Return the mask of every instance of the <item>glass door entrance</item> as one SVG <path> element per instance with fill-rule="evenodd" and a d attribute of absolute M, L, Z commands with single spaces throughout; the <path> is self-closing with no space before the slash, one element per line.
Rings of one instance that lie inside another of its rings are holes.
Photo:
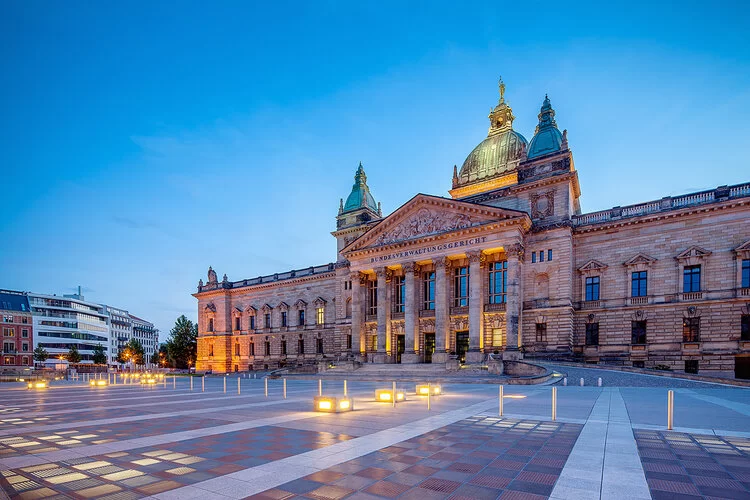
<path fill-rule="evenodd" d="M 405 336 L 403 335 L 397 335 L 396 338 L 397 353 L 396 354 L 396 361 L 397 363 L 401 363 L 401 357 L 405 350 Z"/>
<path fill-rule="evenodd" d="M 432 363 L 432 356 L 435 350 L 435 333 L 429 333 L 424 335 L 424 363 Z"/>
<path fill-rule="evenodd" d="M 469 349 L 469 331 L 460 331 L 456 333 L 456 353 L 460 362 L 465 364 L 466 353 Z"/>

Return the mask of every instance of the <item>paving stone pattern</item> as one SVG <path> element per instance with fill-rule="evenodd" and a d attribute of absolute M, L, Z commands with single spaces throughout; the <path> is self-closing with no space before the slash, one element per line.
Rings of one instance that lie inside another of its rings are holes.
<path fill-rule="evenodd" d="M 295 497 L 317 499 L 365 499 L 378 497 L 423 500 L 449 498 L 454 499 L 514 499 L 539 500 L 548 497 L 582 428 L 582 425 L 486 417 L 475 417 L 466 419 L 414 438 L 343 463 L 250 497 L 259 500 L 285 499 Z"/>
<path fill-rule="evenodd" d="M 668 432 L 636 430 L 634 432 L 640 456 L 653 500 L 686 500 L 706 498 L 717 499 L 750 499 L 750 439 Z"/>

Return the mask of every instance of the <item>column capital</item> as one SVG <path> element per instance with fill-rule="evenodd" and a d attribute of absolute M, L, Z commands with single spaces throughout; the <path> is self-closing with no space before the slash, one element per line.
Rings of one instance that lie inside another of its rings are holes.
<path fill-rule="evenodd" d="M 523 258 L 524 252 L 524 247 L 522 243 L 514 243 L 505 247 L 505 252 L 508 257 L 516 257 L 520 260 L 524 259 Z"/>
<path fill-rule="evenodd" d="M 441 257 L 433 260 L 434 264 L 435 264 L 436 270 L 446 272 L 450 270 L 451 266 L 451 260 L 447 257 Z"/>
<path fill-rule="evenodd" d="M 393 271 L 386 267 L 381 267 L 383 268 L 377 268 L 375 272 L 378 279 L 385 278 L 386 282 L 390 282 L 393 276 Z"/>
<path fill-rule="evenodd" d="M 420 266 L 417 264 L 413 262 L 409 262 L 402 265 L 402 268 L 405 274 L 416 273 L 420 272 Z"/>
<path fill-rule="evenodd" d="M 479 263 L 480 267 L 484 265 L 486 261 L 486 255 L 480 250 L 476 250 L 478 251 L 467 252 L 467 256 L 469 260 L 470 264 L 474 264 Z"/>
<path fill-rule="evenodd" d="M 363 285 L 366 283 L 367 279 L 367 275 L 364 273 L 358 271 L 356 272 L 352 272 L 350 275 L 350 280 L 351 280 L 353 284 L 358 283 L 360 284 L 358 285 Z"/>

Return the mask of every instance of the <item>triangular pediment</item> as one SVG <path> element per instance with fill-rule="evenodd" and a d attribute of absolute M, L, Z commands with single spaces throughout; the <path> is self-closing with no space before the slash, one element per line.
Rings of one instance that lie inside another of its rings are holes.
<path fill-rule="evenodd" d="M 639 253 L 624 263 L 625 266 L 632 266 L 636 265 L 643 264 L 649 265 L 656 261 L 656 259 L 647 255 L 642 253 Z"/>
<path fill-rule="evenodd" d="M 216 306 L 212 303 L 210 303 L 205 306 L 204 311 L 209 312 L 216 312 Z"/>
<path fill-rule="evenodd" d="M 273 307 L 266 303 L 261 308 L 261 310 L 265 313 L 267 313 L 273 310 Z"/>
<path fill-rule="evenodd" d="M 691 246 L 676 257 L 678 259 L 685 259 L 693 257 L 704 257 L 710 255 L 712 252 L 697 246 Z"/>
<path fill-rule="evenodd" d="M 299 299 L 295 302 L 294 306 L 297 308 L 304 308 L 308 305 L 307 304 L 304 300 L 300 299 Z"/>
<path fill-rule="evenodd" d="M 279 303 L 278 308 L 283 311 L 287 311 L 289 306 L 284 302 L 283 301 Z"/>
<path fill-rule="evenodd" d="M 248 314 L 254 315 L 257 311 L 256 308 L 249 304 L 245 310 Z"/>
<path fill-rule="evenodd" d="M 734 249 L 737 253 L 738 252 L 750 251 L 750 240 L 748 240 L 736 248 Z"/>
<path fill-rule="evenodd" d="M 505 220 L 528 220 L 528 213 L 505 209 L 422 194 L 418 194 L 345 248 L 343 252 L 352 252 L 366 248 L 382 246 L 470 228 Z"/>
<path fill-rule="evenodd" d="M 321 297 L 318 297 L 313 303 L 315 307 L 321 307 L 325 305 L 326 304 L 326 300 Z"/>
<path fill-rule="evenodd" d="M 578 269 L 580 272 L 593 271 L 602 270 L 607 268 L 608 266 L 594 259 L 592 259 Z"/>

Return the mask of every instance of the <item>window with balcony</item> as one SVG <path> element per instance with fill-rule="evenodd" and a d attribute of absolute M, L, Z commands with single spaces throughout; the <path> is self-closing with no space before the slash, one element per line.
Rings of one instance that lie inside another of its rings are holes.
<path fill-rule="evenodd" d="M 599 322 L 593 323 L 587 323 L 586 325 L 585 336 L 586 334 L 585 341 L 587 346 L 599 346 Z"/>
<path fill-rule="evenodd" d="M 536 342 L 547 342 L 547 323 L 536 323 L 535 334 L 536 332 Z"/>
<path fill-rule="evenodd" d="M 585 301 L 598 301 L 600 297 L 600 276 L 593 276 L 591 277 L 586 277 L 585 282 Z"/>
<path fill-rule="evenodd" d="M 700 342 L 700 318 L 683 318 L 683 342 Z"/>
<path fill-rule="evenodd" d="M 425 272 L 423 275 L 423 310 L 435 310 L 435 272 L 431 271 L 432 272 Z"/>
<path fill-rule="evenodd" d="M 393 312 L 402 313 L 405 311 L 405 297 L 406 293 L 405 286 L 405 276 L 395 276 L 393 280 L 394 292 L 394 297 Z"/>
<path fill-rule="evenodd" d="M 322 325 L 325 323 L 325 319 L 324 315 L 325 311 L 324 307 L 320 307 L 316 308 L 316 324 L 318 325 Z"/>
<path fill-rule="evenodd" d="M 631 343 L 635 345 L 645 345 L 647 340 L 647 326 L 646 321 L 631 321 Z"/>
<path fill-rule="evenodd" d="M 454 306 L 457 307 L 468 306 L 469 300 L 469 267 L 464 266 L 454 269 Z"/>
<path fill-rule="evenodd" d="M 701 292 L 701 265 L 693 265 L 691 266 L 685 266 L 683 270 L 683 293 Z"/>
<path fill-rule="evenodd" d="M 647 271 L 638 271 L 636 272 L 632 272 L 631 277 L 631 297 L 643 297 L 647 296 Z"/>
<path fill-rule="evenodd" d="M 740 339 L 743 341 L 750 341 L 750 314 L 745 314 L 741 316 L 741 334 Z"/>
<path fill-rule="evenodd" d="M 377 315 L 377 281 L 373 280 L 367 280 L 367 307 L 368 315 Z"/>
<path fill-rule="evenodd" d="M 742 267 L 741 284 L 742 288 L 750 288 L 750 259 L 742 259 Z"/>
<path fill-rule="evenodd" d="M 506 303 L 506 292 L 507 270 L 507 261 L 492 262 L 489 267 L 489 303 L 494 304 Z"/>

